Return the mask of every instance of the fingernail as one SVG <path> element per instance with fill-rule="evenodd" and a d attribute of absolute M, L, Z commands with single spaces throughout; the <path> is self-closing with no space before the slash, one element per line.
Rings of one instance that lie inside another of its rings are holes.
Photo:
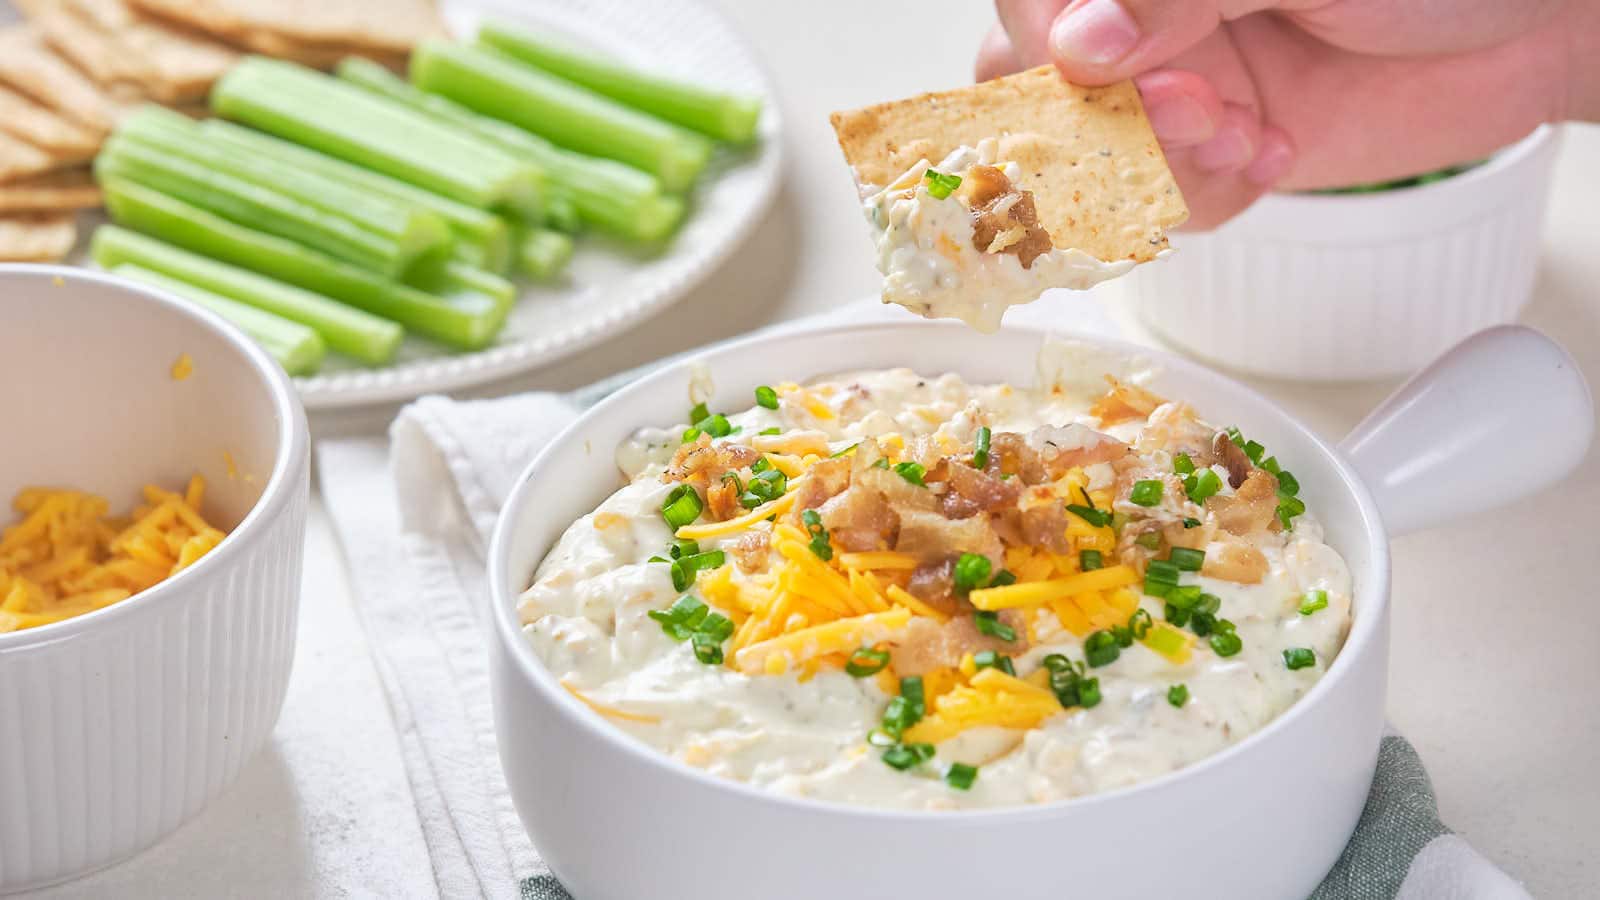
<path fill-rule="evenodd" d="M 1156 137 L 1169 146 L 1186 146 L 1201 143 L 1211 138 L 1216 132 L 1217 124 L 1199 102 L 1188 96 L 1174 93 L 1146 106 L 1146 113 Z"/>
<path fill-rule="evenodd" d="M 1057 18 L 1051 29 L 1050 42 L 1053 51 L 1061 60 L 1093 65 L 1108 65 L 1120 60 L 1133 50 L 1141 36 L 1138 25 L 1117 0 L 1089 0 Z"/>
<path fill-rule="evenodd" d="M 1268 136 L 1264 136 L 1262 148 L 1244 172 L 1246 178 L 1254 184 L 1265 186 L 1271 186 L 1287 176 L 1294 162 L 1294 150 L 1286 138 Z"/>
<path fill-rule="evenodd" d="M 1250 164 L 1255 154 L 1251 142 L 1241 129 L 1234 125 L 1224 125 L 1214 136 L 1193 148 L 1191 158 L 1196 167 L 1202 170 L 1213 172 L 1236 171 Z"/>

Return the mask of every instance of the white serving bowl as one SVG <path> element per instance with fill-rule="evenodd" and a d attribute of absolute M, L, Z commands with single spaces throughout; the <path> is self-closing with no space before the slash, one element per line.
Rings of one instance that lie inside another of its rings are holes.
<path fill-rule="evenodd" d="M 72 487 L 103 494 L 117 513 L 136 504 L 142 484 L 181 486 L 197 471 L 208 481 L 204 513 L 229 536 L 196 564 L 137 596 L 81 617 L 0 637 L 0 893 L 67 879 L 121 860 L 155 843 L 223 791 L 266 740 L 277 718 L 292 664 L 309 478 L 307 422 L 287 376 L 252 340 L 215 316 L 156 291 L 108 276 L 67 267 L 0 266 L 0 503 L 30 484 Z M 185 352 L 193 359 L 193 375 L 175 381 L 171 366 Z"/>
<path fill-rule="evenodd" d="M 1543 212 L 1560 135 L 1544 126 L 1468 172 L 1418 187 L 1359 194 L 1271 194 L 1213 232 L 1176 235 L 1172 256 L 1131 272 L 1125 283 L 1144 323 L 1162 339 L 1216 365 L 1256 375 L 1311 380 L 1358 380 L 1411 374 L 1468 335 L 1516 319 L 1531 295 L 1537 271 Z"/>
<path fill-rule="evenodd" d="M 812 900 L 819 897 L 1167 897 L 1178 883 L 1185 898 L 1281 900 L 1308 895 L 1340 853 L 1361 814 L 1382 733 L 1388 641 L 1389 533 L 1420 527 L 1443 516 L 1537 490 L 1575 466 L 1588 444 L 1594 416 L 1586 386 L 1564 351 L 1532 330 L 1507 327 L 1476 338 L 1404 389 L 1336 450 L 1258 393 L 1192 362 L 1133 346 L 1086 338 L 1116 359 L 1149 358 L 1160 364 L 1153 390 L 1191 401 L 1212 422 L 1237 423 L 1295 469 L 1306 501 L 1350 566 L 1354 581 L 1354 625 L 1343 650 L 1314 689 L 1264 730 L 1185 770 L 1130 788 L 1049 805 L 968 812 L 885 811 L 782 797 L 690 768 L 625 735 L 569 695 L 535 656 L 522 632 L 514 606 L 540 560 L 566 528 L 619 486 L 613 448 L 640 425 L 661 423 L 686 395 L 690 365 L 681 362 L 634 382 L 581 417 L 532 461 L 509 500 L 493 536 L 488 571 L 492 594 L 492 685 L 500 755 L 516 807 L 538 850 L 574 896 L 589 900 L 690 896 L 703 900 Z M 1044 332 L 1012 328 L 981 340 L 961 326 L 928 322 L 837 327 L 747 339 L 707 351 L 718 408 L 741 408 L 758 384 L 849 370 L 909 365 L 929 374 L 956 372 L 973 381 L 1031 384 Z M 1500 464 L 1515 465 L 1518 479 L 1481 479 Z"/>

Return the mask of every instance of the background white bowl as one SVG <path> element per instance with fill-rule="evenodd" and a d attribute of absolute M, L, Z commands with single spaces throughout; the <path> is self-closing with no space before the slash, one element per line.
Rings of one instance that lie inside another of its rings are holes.
<path fill-rule="evenodd" d="M 283 698 L 293 657 L 309 474 L 306 419 L 286 374 L 248 338 L 209 313 L 116 278 L 66 267 L 0 266 L 0 498 L 32 483 L 74 487 L 106 495 L 115 513 L 131 508 L 146 482 L 178 487 L 197 471 L 208 481 L 204 514 L 230 535 L 199 563 L 133 598 L 78 618 L 0 637 L 0 893 L 71 878 L 143 850 L 186 820 L 229 785 L 270 733 Z M 193 359 L 193 375 L 174 381 L 170 367 L 185 352 Z"/>
<path fill-rule="evenodd" d="M 1556 130 L 1545 126 L 1468 172 L 1418 187 L 1363 194 L 1272 194 L 1214 232 L 1179 235 L 1172 257 L 1136 269 L 1125 281 L 1144 323 L 1162 339 L 1223 368 L 1264 376 L 1314 380 L 1355 380 L 1410 374 L 1473 332 L 1514 321 L 1530 297 L 1535 280 L 1547 189 L 1559 141 Z"/>

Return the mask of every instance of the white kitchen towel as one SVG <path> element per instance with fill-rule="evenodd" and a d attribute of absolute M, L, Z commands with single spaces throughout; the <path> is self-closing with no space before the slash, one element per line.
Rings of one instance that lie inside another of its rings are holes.
<path fill-rule="evenodd" d="M 486 620 L 485 549 L 501 504 L 527 461 L 577 413 L 630 379 L 624 375 L 568 395 L 537 393 L 469 403 L 428 396 L 402 410 L 389 437 L 323 442 L 317 452 L 323 496 L 345 547 L 357 600 L 389 697 L 441 898 L 521 897 L 527 900 L 570 900 L 531 846 L 511 805 L 495 749 L 483 628 Z M 1377 780 L 1355 838 L 1317 893 L 1315 900 L 1443 898 L 1450 900 L 1524 900 L 1526 892 L 1439 823 L 1431 787 L 1415 753 L 1402 737 L 1385 738 Z M 1111 334 L 1116 330 L 1092 303 L 1077 303 L 1070 322 L 1062 321 L 1062 303 L 1022 308 L 1021 322 L 1052 309 L 1053 324 L 1081 332 Z M 856 319 L 884 314 L 853 306 L 847 314 Z"/>

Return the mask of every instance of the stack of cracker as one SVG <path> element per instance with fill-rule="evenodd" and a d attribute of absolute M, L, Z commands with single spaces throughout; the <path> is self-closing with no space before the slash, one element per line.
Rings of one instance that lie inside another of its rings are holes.
<path fill-rule="evenodd" d="M 60 261 L 76 242 L 75 212 L 101 205 L 88 165 L 123 113 L 144 102 L 157 102 L 189 111 L 201 111 L 210 88 L 243 53 L 254 52 L 327 68 L 348 55 L 362 55 L 399 68 L 415 42 L 443 33 L 433 0 L 11 0 L 28 24 L 0 28 L 0 261 Z"/>

